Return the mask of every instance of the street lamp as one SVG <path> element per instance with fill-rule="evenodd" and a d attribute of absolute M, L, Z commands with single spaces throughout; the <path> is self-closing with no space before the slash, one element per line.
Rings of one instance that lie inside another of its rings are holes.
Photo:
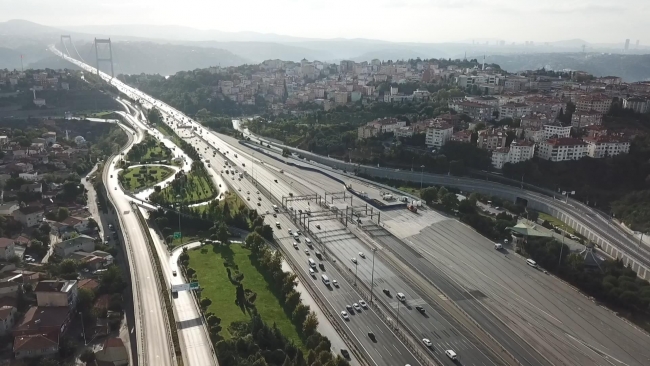
<path fill-rule="evenodd" d="M 420 190 L 422 190 L 423 186 L 423 170 L 425 166 L 423 165 L 421 165 L 421 186 Z"/>
<path fill-rule="evenodd" d="M 396 316 L 396 327 L 398 330 L 399 326 L 399 313 L 400 305 L 401 301 L 398 301 L 398 304 Z"/>
<path fill-rule="evenodd" d="M 372 305 L 373 297 L 374 277 L 374 264 L 375 254 L 377 250 L 376 248 L 372 248 L 372 255 L 373 253 L 372 262 L 371 280 L 370 295 L 370 302 Z"/>
<path fill-rule="evenodd" d="M 357 281 L 358 275 L 357 277 L 358 269 L 358 262 L 359 261 L 355 260 L 355 281 L 354 285 L 356 286 L 357 285 Z"/>
<path fill-rule="evenodd" d="M 176 196 L 177 200 L 178 218 L 178 223 L 180 238 L 180 243 L 182 246 L 182 240 L 181 221 L 181 195 L 179 194 Z"/>

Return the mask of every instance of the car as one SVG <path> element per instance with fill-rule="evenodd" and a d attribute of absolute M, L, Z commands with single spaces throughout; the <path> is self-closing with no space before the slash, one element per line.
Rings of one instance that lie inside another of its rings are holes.
<path fill-rule="evenodd" d="M 247 197 L 247 200 L 250 201 L 250 197 Z"/>
<path fill-rule="evenodd" d="M 261 201 L 262 201 L 262 197 L 258 197 L 258 200 Z"/>
<path fill-rule="evenodd" d="M 404 294 L 400 292 L 396 294 L 396 296 L 399 301 L 404 302 L 405 302 L 406 298 Z"/>
<path fill-rule="evenodd" d="M 341 311 L 341 315 L 344 320 L 349 320 L 349 316 L 347 312 L 345 311 Z"/>
<path fill-rule="evenodd" d="M 173 270 L 172 273 L 175 278 L 177 275 L 177 271 L 175 270 Z"/>
<path fill-rule="evenodd" d="M 299 209 L 298 212 L 301 213 L 302 213 L 302 209 Z"/>
<path fill-rule="evenodd" d="M 114 190 L 117 190 L 117 188 L 116 186 Z"/>
<path fill-rule="evenodd" d="M 308 249 L 305 249 L 304 251 L 306 255 L 309 255 L 310 253 Z"/>
<path fill-rule="evenodd" d="M 457 356 L 455 352 L 452 350 L 445 350 L 445 353 L 451 360 L 455 361 L 457 360 Z"/>
<path fill-rule="evenodd" d="M 311 276 L 315 278 L 316 276 L 316 274 L 314 270 L 315 269 L 309 268 L 309 272 Z"/>
<path fill-rule="evenodd" d="M 368 332 L 368 336 L 373 342 L 376 341 L 376 338 L 373 332 Z"/>
<path fill-rule="evenodd" d="M 265 213 L 268 214 L 270 213 L 269 210 L 266 210 Z"/>
<path fill-rule="evenodd" d="M 278 180 L 276 179 L 273 180 L 275 181 L 273 182 L 278 183 Z"/>
<path fill-rule="evenodd" d="M 113 175 L 110 175 L 110 178 L 113 178 Z"/>
<path fill-rule="evenodd" d="M 350 359 L 350 355 L 348 350 L 344 349 L 341 349 L 341 355 L 346 359 Z"/>
<path fill-rule="evenodd" d="M 257 206 L 260 206 L 261 208 L 261 203 L 259 202 L 258 201 Z"/>
<path fill-rule="evenodd" d="M 358 303 L 354 303 L 353 306 L 353 307 L 357 312 L 361 311 L 361 307 Z"/>
<path fill-rule="evenodd" d="M 292 232 L 292 229 L 288 229 L 288 232 L 291 236 Z"/>
<path fill-rule="evenodd" d="M 297 235 L 301 235 L 301 231 L 299 230 L 297 230 L 296 233 Z"/>
<path fill-rule="evenodd" d="M 350 305 L 346 305 L 346 309 L 350 312 L 354 311 L 353 310 L 352 306 Z"/>
<path fill-rule="evenodd" d="M 250 191 L 245 192 L 248 194 L 250 194 Z"/>
<path fill-rule="evenodd" d="M 427 338 L 423 338 L 422 341 L 427 347 L 432 347 L 432 342 Z"/>
<path fill-rule="evenodd" d="M 273 217 L 276 218 L 277 218 L 277 214 L 275 213 L 273 213 Z"/>
<path fill-rule="evenodd" d="M 359 300 L 359 304 L 362 305 L 360 306 L 367 309 L 368 307 L 367 303 L 363 300 Z"/>
<path fill-rule="evenodd" d="M 316 224 L 316 228 L 318 229 L 322 229 L 321 228 L 320 224 Z"/>
<path fill-rule="evenodd" d="M 359 257 L 364 258 L 365 258 L 365 254 L 361 252 L 358 253 Z"/>
<path fill-rule="evenodd" d="M 425 309 L 421 306 L 417 306 L 415 307 L 417 311 L 423 314 L 425 313 Z"/>
<path fill-rule="evenodd" d="M 383 291 L 387 296 L 391 296 L 391 294 L 390 290 L 386 289 L 383 289 Z"/>
<path fill-rule="evenodd" d="M 299 243 L 295 242 L 294 241 L 293 246 L 295 249 L 298 249 L 298 244 Z"/>
<path fill-rule="evenodd" d="M 494 247 L 496 251 L 497 250 L 501 250 L 503 248 L 502 244 L 498 243 L 495 243 Z"/>
<path fill-rule="evenodd" d="M 281 226 L 279 222 L 276 222 L 275 224 L 277 228 L 280 228 Z"/>
<path fill-rule="evenodd" d="M 261 193 L 259 191 L 255 191 L 257 192 L 255 193 L 259 195 Z"/>
<path fill-rule="evenodd" d="M 351 261 L 355 264 L 357 264 L 358 263 L 356 258 L 352 257 L 354 258 L 351 258 Z"/>
<path fill-rule="evenodd" d="M 333 286 L 338 288 L 339 286 L 338 281 L 336 280 L 332 280 L 332 282 Z"/>
<path fill-rule="evenodd" d="M 241 191 L 241 188 L 239 186 L 238 191 Z"/>

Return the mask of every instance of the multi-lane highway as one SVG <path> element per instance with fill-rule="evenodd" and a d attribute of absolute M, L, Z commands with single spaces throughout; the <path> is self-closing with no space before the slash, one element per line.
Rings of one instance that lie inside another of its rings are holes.
<path fill-rule="evenodd" d="M 359 282 L 368 284 L 374 276 L 375 295 L 386 308 L 395 310 L 391 323 L 397 325 L 397 301 L 386 296 L 378 290 L 388 288 L 392 294 L 403 291 L 407 297 L 406 305 L 399 308 L 399 327 L 408 327 L 412 334 L 430 339 L 433 344 L 432 357 L 447 362 L 440 352 L 449 348 L 457 350 L 463 364 L 491 364 L 501 362 L 453 320 L 438 304 L 442 301 L 454 302 L 496 338 L 507 351 L 523 364 L 608 365 L 644 365 L 650 363 L 647 345 L 650 341 L 647 334 L 628 324 L 558 280 L 528 267 L 516 255 L 495 252 L 492 243 L 453 219 L 426 209 L 416 215 L 404 210 L 382 212 L 384 228 L 370 226 L 366 228 L 370 233 L 368 241 L 356 239 L 356 229 L 347 230 L 334 220 L 320 222 L 321 229 L 311 228 L 347 276 L 356 273 Z M 278 200 L 282 196 L 342 191 L 342 183 L 316 172 L 284 164 L 226 138 L 203 131 L 204 137 L 213 146 L 239 154 L 238 167 L 240 171 L 245 169 Z M 344 322 L 378 365 L 386 357 L 399 357 L 404 353 L 393 351 L 385 342 L 369 342 L 363 328 L 382 325 L 383 320 L 375 321 L 372 311 L 363 312 Z M 401 277 L 393 265 L 381 259 L 382 255 L 393 255 L 444 292 L 438 301 L 427 302 L 429 292 L 421 288 L 413 289 L 409 280 Z M 342 301 L 336 302 L 338 288 L 323 294 L 334 310 L 342 311 L 344 306 L 364 294 L 339 280 L 346 294 Z M 513 190 L 512 188 L 473 180 L 466 190 L 489 189 Z M 270 220 L 278 220 L 282 228 L 297 228 L 291 219 L 283 213 Z M 315 202 L 299 201 L 290 204 L 295 209 L 312 209 L 316 215 Z M 280 230 L 276 230 L 282 245 L 292 246 L 294 240 Z M 380 250 L 372 271 L 368 243 Z M 341 180 L 373 189 L 368 183 L 340 174 Z M 302 243 L 292 257 L 298 262 L 307 260 Z M 149 100 L 178 118 L 185 118 L 164 104 Z M 423 304 L 429 317 L 425 317 L 410 308 Z M 326 274 L 341 278 L 343 274 L 326 265 Z M 250 191 L 257 188 L 245 179 L 240 182 Z M 267 198 L 261 202 L 263 212 L 271 205 Z M 388 358 L 387 365 L 402 362 L 400 358 Z M 356 256 L 359 265 L 353 264 L 349 259 Z M 367 259 L 361 259 L 358 252 L 365 252 Z M 420 174 L 401 172 L 412 175 L 419 180 Z M 589 212 L 576 211 L 587 217 Z M 424 175 L 423 181 L 428 182 L 429 177 Z M 139 97 L 148 98 L 140 92 Z"/>

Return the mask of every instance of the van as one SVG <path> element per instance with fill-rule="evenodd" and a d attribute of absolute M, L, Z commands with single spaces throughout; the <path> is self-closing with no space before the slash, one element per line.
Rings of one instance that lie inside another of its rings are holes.
<path fill-rule="evenodd" d="M 526 262 L 529 266 L 536 267 L 537 267 L 537 263 L 533 260 L 531 259 L 527 259 Z"/>
<path fill-rule="evenodd" d="M 445 350 L 445 353 L 451 360 L 455 361 L 457 360 L 457 356 L 455 352 L 452 350 Z"/>
<path fill-rule="evenodd" d="M 328 277 L 326 276 L 328 275 L 322 275 L 321 278 L 322 278 L 322 282 L 327 286 L 330 286 L 330 281 Z"/>
<path fill-rule="evenodd" d="M 315 268 L 316 266 L 316 262 L 311 258 L 309 258 L 308 261 L 308 263 L 311 268 Z"/>
<path fill-rule="evenodd" d="M 322 254 L 318 251 L 316 251 L 315 254 L 319 259 L 322 259 Z"/>
<path fill-rule="evenodd" d="M 315 273 L 314 269 L 310 268 L 309 271 L 310 275 L 315 278 L 316 277 L 316 273 Z"/>
<path fill-rule="evenodd" d="M 312 243 L 312 242 L 309 238 L 305 238 L 305 241 L 307 245 L 311 248 L 313 248 Z"/>
<path fill-rule="evenodd" d="M 399 301 L 404 302 L 405 302 L 406 298 L 404 294 L 400 292 L 399 294 L 398 292 L 396 296 Z"/>
<path fill-rule="evenodd" d="M 273 207 L 273 210 L 277 212 L 278 210 L 277 204 L 276 206 L 275 204 L 271 207 Z"/>

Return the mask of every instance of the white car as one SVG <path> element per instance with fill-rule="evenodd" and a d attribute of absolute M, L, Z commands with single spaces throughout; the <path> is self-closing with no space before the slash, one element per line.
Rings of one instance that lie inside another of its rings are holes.
<path fill-rule="evenodd" d="M 342 318 L 346 320 L 349 320 L 349 316 L 347 312 L 346 311 L 342 311 L 341 314 Z"/>
<path fill-rule="evenodd" d="M 338 288 L 339 286 L 338 281 L 336 280 L 332 280 L 332 282 L 333 286 Z"/>
<path fill-rule="evenodd" d="M 404 294 L 400 292 L 396 294 L 396 296 L 399 301 L 404 302 L 405 302 L 406 298 Z"/>
<path fill-rule="evenodd" d="M 422 341 L 427 347 L 432 347 L 432 342 L 427 338 L 423 338 Z"/>
<path fill-rule="evenodd" d="M 358 253 L 359 257 L 364 258 L 365 258 L 365 254 L 361 252 Z"/>
<path fill-rule="evenodd" d="M 353 257 L 352 259 L 351 257 L 351 261 L 355 264 L 357 264 L 357 259 Z"/>
<path fill-rule="evenodd" d="M 298 249 L 298 243 L 294 242 L 293 245 L 294 248 L 297 249 Z"/>
<path fill-rule="evenodd" d="M 310 253 L 308 249 L 305 249 L 305 254 L 309 255 Z"/>
<path fill-rule="evenodd" d="M 354 303 L 353 306 L 353 308 L 357 311 L 361 311 L 361 308 L 359 304 L 358 303 Z"/>
<path fill-rule="evenodd" d="M 457 356 L 455 352 L 452 350 L 445 350 L 445 353 L 451 360 L 455 361 L 457 360 Z"/>
<path fill-rule="evenodd" d="M 368 307 L 367 303 L 363 300 L 359 300 L 359 303 L 362 307 L 367 309 Z"/>

